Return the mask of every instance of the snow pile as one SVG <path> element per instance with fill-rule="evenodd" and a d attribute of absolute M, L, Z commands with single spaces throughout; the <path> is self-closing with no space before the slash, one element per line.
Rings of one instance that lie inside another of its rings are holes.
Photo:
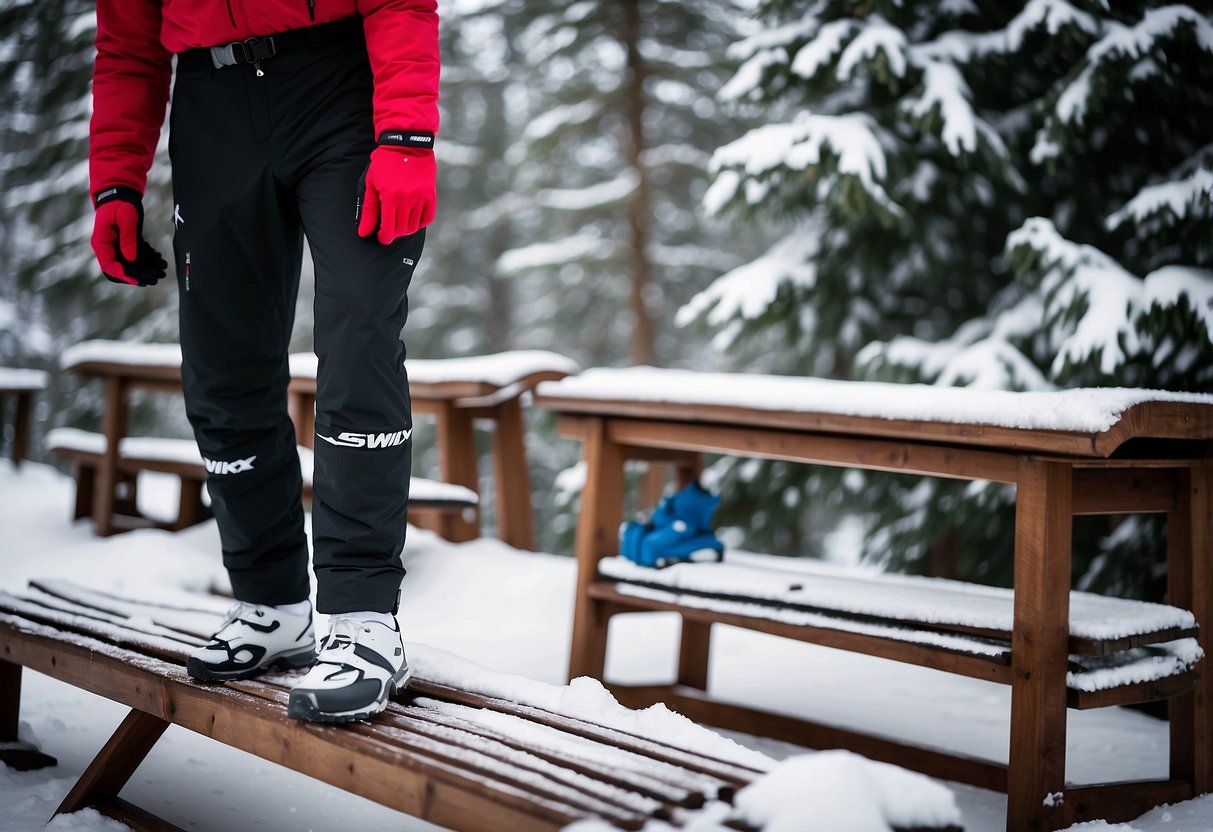
<path fill-rule="evenodd" d="M 951 791 L 929 778 L 891 765 L 871 761 L 847 751 L 822 751 L 814 754 L 789 758 L 760 780 L 740 791 L 735 798 L 736 813 L 744 822 L 768 832 L 797 832 L 812 829 L 858 832 L 889 832 L 894 828 L 923 828 L 961 825 L 961 815 Z"/>
<path fill-rule="evenodd" d="M 714 373 L 641 367 L 621 369 L 595 368 L 562 380 L 539 384 L 537 393 L 553 398 L 631 401 L 754 408 L 760 410 L 820 413 L 872 418 L 989 425 L 1017 429 L 1037 429 L 1094 433 L 1109 430 L 1132 405 L 1153 401 L 1213 405 L 1213 395 L 1123 388 L 1094 388 L 1047 392 L 1011 392 L 876 382 L 861 382 L 773 375 Z"/>

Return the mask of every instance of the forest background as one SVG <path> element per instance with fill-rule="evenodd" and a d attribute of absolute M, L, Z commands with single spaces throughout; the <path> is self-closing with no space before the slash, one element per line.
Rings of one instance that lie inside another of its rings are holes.
<path fill-rule="evenodd" d="M 453 0 L 440 3 L 443 60 L 438 215 L 413 283 L 405 339 L 410 357 L 438 358 L 529 347 L 556 350 L 587 366 L 638 364 L 1023 389 L 1121 385 L 1213 391 L 1213 110 L 1213 21 L 1195 5 L 1035 0 L 1023 3 L 790 0 Z M 97 425 L 101 392 L 57 373 L 57 355 L 86 338 L 176 341 L 176 286 L 129 291 L 100 279 L 88 243 L 92 225 L 86 165 L 95 11 L 85 0 L 3 0 L 0 4 L 0 365 L 46 368 L 53 382 L 37 408 L 35 444 L 49 427 Z M 1007 487 L 720 459 L 705 471 L 706 483 L 725 497 L 718 519 L 729 544 L 786 555 L 818 556 L 846 517 L 855 556 L 894 569 L 1009 584 L 1012 494 Z M 1075 583 L 1082 588 L 1160 600 L 1165 531 L 1149 518 L 1085 519 L 1076 527 Z M 568 552 L 579 487 L 578 447 L 555 440 L 552 420 L 533 412 L 528 440 L 541 549 Z M 171 249 L 172 202 L 165 132 L 145 197 L 148 237 L 166 255 Z M 182 411 L 157 397 L 138 402 L 135 432 L 190 436 Z M 291 349 L 311 349 L 312 294 L 307 261 Z M 435 470 L 433 446 L 418 425 L 417 473 Z"/>

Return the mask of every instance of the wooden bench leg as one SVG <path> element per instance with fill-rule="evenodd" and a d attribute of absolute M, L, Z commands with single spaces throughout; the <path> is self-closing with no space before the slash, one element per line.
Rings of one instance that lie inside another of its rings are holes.
<path fill-rule="evenodd" d="M 1213 791 L 1213 673 L 1209 668 L 1213 638 L 1208 631 L 1213 625 L 1213 566 L 1208 555 L 1213 549 L 1213 465 L 1207 462 L 1178 477 L 1178 509 L 1169 513 L 1167 528 L 1168 554 L 1168 604 L 1193 611 L 1200 629 L 1198 640 L 1206 655 L 1194 691 L 1170 701 L 1170 779 L 1192 783 L 1194 795 Z"/>
<path fill-rule="evenodd" d="M 603 675 L 610 614 L 603 603 L 589 597 L 588 590 L 597 577 L 597 564 L 601 558 L 616 554 L 618 547 L 618 531 L 622 518 L 624 454 L 620 446 L 608 439 L 604 420 L 595 418 L 588 421 L 583 447 L 588 476 L 582 498 L 576 534 L 575 553 L 578 562 L 572 639 L 568 675 L 570 679 L 580 676 L 592 676 L 601 679 Z"/>
<path fill-rule="evenodd" d="M 18 745 L 22 668 L 19 664 L 0 659 L 0 742 L 10 746 L 0 750 L 0 762 L 17 771 L 26 771 L 57 765 L 57 760 L 53 757 L 42 753 L 30 746 Z"/>
<path fill-rule="evenodd" d="M 14 467 L 19 467 L 26 454 L 30 429 L 33 393 L 27 391 L 17 392 L 14 426 L 14 434 L 11 455 Z"/>
<path fill-rule="evenodd" d="M 117 464 L 120 439 L 124 436 L 128 422 L 126 384 L 121 378 L 110 378 L 107 382 L 105 407 L 102 417 L 102 431 L 106 438 L 106 446 L 97 471 L 92 512 L 95 534 L 108 537 L 116 531 L 113 521 L 115 506 L 115 492 L 118 480 Z"/>
<path fill-rule="evenodd" d="M 78 520 L 91 515 L 94 502 L 94 493 L 97 474 L 97 470 L 95 466 L 82 461 L 77 461 L 74 465 L 74 477 L 76 486 L 75 503 L 73 514 L 73 520 Z"/>
<path fill-rule="evenodd" d="M 1072 475 L 1069 465 L 1026 458 L 1020 460 L 1016 505 L 1014 582 L 1014 627 L 1012 635 L 1012 692 L 1008 784 L 1007 830 L 1051 830 L 1061 818 L 1058 808 L 1064 799 L 1066 744 L 1069 592 L 1071 583 Z"/>
<path fill-rule="evenodd" d="M 113 801 L 168 727 L 167 721 L 138 710 L 132 710 L 91 763 L 56 810 L 55 815 L 71 813 L 88 807 Z"/>
<path fill-rule="evenodd" d="M 178 513 L 176 522 L 172 526 L 172 531 L 179 531 L 202 522 L 210 517 L 211 513 L 202 500 L 203 481 L 182 478 L 181 482 Z"/>
<path fill-rule="evenodd" d="M 442 480 L 448 483 L 462 485 L 479 494 L 474 422 L 470 414 L 456 407 L 453 402 L 444 402 L 438 415 L 436 433 Z M 460 513 L 443 516 L 439 533 L 446 539 L 455 542 L 464 542 L 476 539 L 479 535 L 478 510 L 474 521 L 468 521 Z"/>
<path fill-rule="evenodd" d="M 495 408 L 492 450 L 496 499 L 498 538 L 517 549 L 535 551 L 529 469 L 525 447 L 525 429 L 520 400 L 515 398 L 502 403 Z"/>

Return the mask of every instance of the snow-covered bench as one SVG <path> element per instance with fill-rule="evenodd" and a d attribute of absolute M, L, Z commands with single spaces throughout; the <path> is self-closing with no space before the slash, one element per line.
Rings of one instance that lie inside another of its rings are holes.
<path fill-rule="evenodd" d="M 14 399 L 13 432 L 10 447 L 10 457 L 15 467 L 23 461 L 28 449 L 31 410 L 33 397 L 36 393 L 45 389 L 47 384 L 47 373 L 36 370 L 0 367 L 0 415 L 5 411 L 5 400 Z"/>
<path fill-rule="evenodd" d="M 213 515 L 201 496 L 208 472 L 194 440 L 153 437 L 125 437 L 120 440 L 117 461 L 118 480 L 112 521 L 118 528 L 157 525 L 176 531 L 198 523 Z M 72 462 L 76 489 L 73 519 L 91 516 L 99 467 L 105 456 L 106 440 L 104 435 L 70 428 L 57 428 L 48 433 L 46 443 L 50 453 Z M 410 483 L 409 520 L 416 525 L 433 525 L 436 518 L 474 511 L 479 500 L 475 492 L 460 486 L 413 476 Z M 137 476 L 144 471 L 167 473 L 180 478 L 180 497 L 176 518 L 166 524 L 157 524 L 142 516 L 137 505 Z M 305 497 L 310 497 L 314 464 L 312 449 L 299 447 Z"/>
<path fill-rule="evenodd" d="M 184 656 L 218 625 L 225 605 L 214 597 L 159 590 L 153 599 L 123 597 L 62 581 L 42 581 L 19 596 L 0 592 L 0 760 L 24 769 L 54 764 L 54 760 L 18 740 L 21 671 L 27 667 L 128 706 L 132 710 L 56 810 L 56 815 L 92 807 L 137 829 L 177 829 L 121 798 L 122 788 L 172 723 L 401 811 L 454 830 L 549 832 L 586 819 L 586 829 L 639 829 L 658 818 L 660 828 L 790 829 L 837 829 L 849 819 L 863 818 L 864 829 L 959 830 L 960 816 L 950 791 L 923 776 L 847 754 L 809 754 L 779 764 L 666 710 L 628 711 L 591 679 L 560 688 L 490 671 L 417 643 L 407 646 L 415 681 L 373 720 L 340 727 L 308 725 L 287 719 L 284 704 L 298 673 L 216 686 L 197 684 L 184 673 Z M 195 774 L 170 762 L 159 771 L 162 779 L 197 780 Z"/>
<path fill-rule="evenodd" d="M 496 489 L 498 535 L 517 548 L 534 549 L 529 473 L 525 452 L 521 399 L 540 381 L 558 379 L 579 371 L 575 362 L 552 352 L 524 350 L 477 357 L 406 361 L 414 413 L 435 415 L 442 481 L 477 493 L 479 484 L 473 420 L 484 419 L 493 423 L 493 454 Z M 101 432 L 107 439 L 106 447 L 120 448 L 126 434 L 130 392 L 139 388 L 180 393 L 181 355 L 179 344 L 147 344 L 97 340 L 76 345 L 63 352 L 59 362 L 64 370 L 85 378 L 105 380 L 106 392 Z M 290 355 L 291 380 L 287 397 L 300 446 L 313 446 L 317 363 L 314 353 Z M 117 451 L 104 453 L 98 465 L 91 512 L 98 535 L 115 532 L 114 506 L 120 484 Z M 418 516 L 418 522 L 451 540 L 469 540 L 479 535 L 477 504 L 465 502 L 459 511 L 428 511 Z"/>
<path fill-rule="evenodd" d="M 676 683 L 610 688 L 633 707 L 659 700 L 709 724 L 768 734 L 815 747 L 845 747 L 934 775 L 1008 792 L 1008 829 L 1059 828 L 1089 817 L 1126 820 L 1157 804 L 1213 791 L 1213 675 L 1199 669 L 1213 623 L 1213 396 L 1111 389 L 1027 393 L 636 368 L 621 370 L 596 369 L 537 388 L 536 405 L 559 412 L 561 432 L 582 442 L 587 475 L 576 541 L 579 569 L 570 674 L 603 677 L 609 619 L 619 612 L 674 611 L 683 622 Z M 616 558 L 627 458 L 674 462 L 685 481 L 698 472 L 703 452 L 1014 484 L 1016 489 L 1014 592 L 940 581 L 849 573 L 785 561 L 730 555 L 723 564 L 691 564 L 657 572 Z M 707 695 L 711 626 L 720 623 L 1008 684 L 1012 688 L 1009 762 L 1006 766 L 722 702 Z M 1168 518 L 1169 607 L 1071 593 L 1071 519 L 1079 514 L 1165 513 Z M 1171 772 L 1165 781 L 1073 787 L 1065 782 L 1066 709 L 1168 700 L 1171 717 Z"/>
<path fill-rule="evenodd" d="M 496 500 L 496 522 L 499 539 L 519 549 L 535 549 L 529 476 L 522 407 L 523 397 L 542 381 L 560 379 L 580 371 L 577 363 L 562 355 L 542 350 L 518 350 L 480 356 L 440 359 L 407 359 L 406 363 L 413 413 L 435 417 L 441 480 L 478 491 L 479 483 L 474 420 L 488 421 L 492 428 L 492 461 Z M 317 357 L 310 353 L 291 354 L 290 406 L 299 444 L 311 446 L 314 434 Z M 448 540 L 465 541 L 479 536 L 479 519 L 448 516 L 431 528 Z"/>

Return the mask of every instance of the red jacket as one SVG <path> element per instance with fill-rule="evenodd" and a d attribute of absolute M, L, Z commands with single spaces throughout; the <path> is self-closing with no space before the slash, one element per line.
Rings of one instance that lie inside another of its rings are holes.
<path fill-rule="evenodd" d="M 374 123 L 377 136 L 386 130 L 438 132 L 439 65 L 437 0 L 97 0 L 97 51 L 93 81 L 93 113 L 90 131 L 90 178 L 92 194 L 114 185 L 126 185 L 143 193 L 168 102 L 172 54 L 196 47 L 208 47 L 327 22 L 358 14 L 362 15 L 374 81 Z"/>

